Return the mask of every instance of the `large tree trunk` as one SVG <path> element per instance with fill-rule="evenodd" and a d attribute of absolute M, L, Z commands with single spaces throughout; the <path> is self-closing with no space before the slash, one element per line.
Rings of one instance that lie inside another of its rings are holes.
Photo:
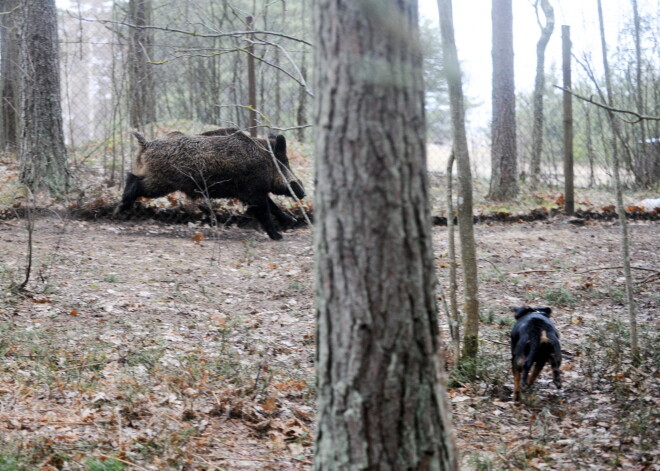
<path fill-rule="evenodd" d="M 464 294 L 464 306 L 466 317 L 463 352 L 463 356 L 467 359 L 476 357 L 478 350 L 479 305 L 478 300 L 478 284 L 475 239 L 474 241 L 472 180 L 465 125 L 464 101 L 461 76 L 454 35 L 452 4 L 451 0 L 438 0 L 438 7 L 443 48 L 443 54 L 450 98 L 450 105 L 452 124 L 452 132 L 454 141 L 453 148 L 457 161 L 459 184 L 459 198 L 458 221 L 461 244 L 461 257 L 463 268 Z"/>
<path fill-rule="evenodd" d="M 21 112 L 20 117 L 21 137 L 19 145 L 20 180 L 33 191 L 48 190 L 55 194 L 60 194 L 66 191 L 68 184 L 67 163 L 62 121 L 58 45 L 57 20 L 54 0 L 32 0 L 28 2 L 22 2 L 22 19 L 20 49 L 21 81 Z"/>
<path fill-rule="evenodd" d="M 0 33 L 0 81 L 1 93 L 0 118 L 2 125 L 0 132 L 0 150 L 15 150 L 18 140 L 18 125 L 20 104 L 18 90 L 19 72 L 19 51 L 18 18 L 20 12 L 16 10 L 19 0 L 0 0 L 0 11 L 4 12 L 0 16 L 0 25 L 2 29 Z"/>
<path fill-rule="evenodd" d="M 515 98 L 512 0 L 492 0 L 492 61 L 493 65 L 492 78 L 492 116 L 491 177 L 489 197 L 498 200 L 510 199 L 518 194 L 517 178 L 516 124 L 515 115 Z"/>
<path fill-rule="evenodd" d="M 533 118 L 532 141 L 532 149 L 530 169 L 530 174 L 533 184 L 539 184 L 541 173 L 541 159 L 543 144 L 544 110 L 543 103 L 545 88 L 545 51 L 554 29 L 554 10 L 549 0 L 540 0 L 541 6 L 545 19 L 545 25 L 542 26 L 539 18 L 539 25 L 541 25 L 541 36 L 537 44 L 536 51 L 537 57 L 535 83 L 533 95 Z M 538 2 L 536 6 L 538 18 Z"/>
<path fill-rule="evenodd" d="M 151 0 L 129 0 L 129 20 L 134 26 L 130 34 L 129 53 L 130 118 L 131 125 L 140 131 L 148 124 L 156 121 L 156 113 L 154 87 L 153 65 L 149 63 L 152 53 L 152 35 L 149 30 L 143 27 L 150 24 L 151 10 Z"/>
<path fill-rule="evenodd" d="M 449 412 L 444 390 L 440 385 L 439 339 L 426 164 L 424 102 L 416 0 L 317 0 L 314 10 L 316 99 L 315 120 L 316 169 L 315 234 L 317 290 L 317 386 L 319 411 L 314 468 L 318 470 L 355 470 L 454 469 L 455 458 L 448 418 Z"/>

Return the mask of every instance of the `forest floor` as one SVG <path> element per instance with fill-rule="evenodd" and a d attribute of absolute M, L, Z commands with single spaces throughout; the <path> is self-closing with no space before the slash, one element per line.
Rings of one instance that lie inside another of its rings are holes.
<path fill-rule="evenodd" d="M 314 371 L 315 337 L 312 230 L 305 226 L 284 232 L 284 240 L 274 242 L 253 227 L 210 227 L 176 198 L 154 200 L 126 221 L 109 218 L 119 198 L 119 189 L 104 177 L 105 171 L 81 166 L 75 201 L 57 204 L 38 194 L 27 199 L 17 180 L 16 158 L 0 155 L 0 470 L 303 470 L 312 467 L 315 412 Z M 480 359 L 461 373 L 450 366 L 449 395 L 463 470 L 612 470 L 658 470 L 660 429 L 659 326 L 660 289 L 659 214 L 639 212 L 634 203 L 653 194 L 628 194 L 626 201 L 631 218 L 631 253 L 642 350 L 642 364 L 630 362 L 628 322 L 620 257 L 620 229 L 612 211 L 612 192 L 581 190 L 575 202 L 581 218 L 560 217 L 562 194 L 551 189 L 525 193 L 514 202 L 496 205 L 484 199 L 487 187 L 475 180 L 481 328 Z M 508 335 L 514 319 L 510 308 L 524 304 L 552 306 L 565 354 L 562 370 L 564 390 L 554 390 L 547 370 L 521 403 L 512 402 Z M 441 286 L 447 287 L 447 231 L 437 225 L 433 230 L 437 271 Z M 289 157 L 309 193 L 313 193 L 311 160 L 294 144 Z M 431 203 L 436 224 L 444 217 L 444 176 L 431 173 Z M 247 223 L 234 203 L 224 201 L 222 209 L 230 222 Z M 30 235 L 33 247 L 28 284 L 21 290 L 25 278 Z M 449 339 L 443 311 L 438 315 L 445 343 Z"/>
<path fill-rule="evenodd" d="M 0 221 L 0 470 L 209 470 L 309 470 L 313 457 L 315 332 L 312 231 L 306 227 L 284 232 L 284 241 L 274 242 L 253 229 L 232 227 L 215 230 L 197 224 L 175 225 L 152 221 L 92 221 L 46 216 L 34 220 L 31 279 L 20 295 L 15 289 L 25 278 L 28 233 L 25 218 Z M 558 215 L 542 222 L 477 224 L 482 339 L 480 359 L 469 374 L 451 373 L 449 388 L 455 431 L 464 469 L 659 470 L 660 407 L 658 325 L 660 254 L 658 221 L 631 221 L 632 258 L 644 363 L 634 367 L 630 360 L 618 224 L 593 220 L 577 227 Z M 546 370 L 535 387 L 521 403 L 512 402 L 508 339 L 512 318 L 511 307 L 525 304 L 551 306 L 566 354 L 562 370 L 565 389 L 556 391 Z M 445 287 L 448 262 L 446 228 L 433 228 L 438 277 Z M 439 317 L 446 341 L 445 315 Z"/>

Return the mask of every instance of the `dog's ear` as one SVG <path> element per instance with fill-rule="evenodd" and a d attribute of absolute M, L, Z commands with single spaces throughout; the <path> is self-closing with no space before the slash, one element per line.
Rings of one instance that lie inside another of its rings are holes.
<path fill-rule="evenodd" d="M 528 306 L 520 306 L 522 307 L 517 307 L 513 309 L 514 311 L 514 315 L 515 319 L 518 319 L 523 316 L 531 312 L 535 312 L 533 311 L 535 310 Z"/>
<path fill-rule="evenodd" d="M 541 313 L 547 317 L 549 318 L 551 317 L 551 313 L 552 311 L 550 307 L 542 306 L 540 306 L 535 309 L 535 310 Z"/>

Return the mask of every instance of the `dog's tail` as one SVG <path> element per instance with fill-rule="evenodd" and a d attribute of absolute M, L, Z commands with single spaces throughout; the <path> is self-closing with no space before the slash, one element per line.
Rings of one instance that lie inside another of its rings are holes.
<path fill-rule="evenodd" d="M 552 341 L 548 338 L 546 329 L 541 331 L 540 339 L 540 343 L 551 343 Z"/>

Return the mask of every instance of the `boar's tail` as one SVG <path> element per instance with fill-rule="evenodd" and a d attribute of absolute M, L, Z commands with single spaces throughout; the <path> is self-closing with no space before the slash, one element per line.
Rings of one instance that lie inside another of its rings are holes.
<path fill-rule="evenodd" d="M 142 135 L 137 132 L 134 132 L 132 133 L 138 141 L 139 144 L 143 151 L 147 146 L 147 142 L 146 140 Z"/>

